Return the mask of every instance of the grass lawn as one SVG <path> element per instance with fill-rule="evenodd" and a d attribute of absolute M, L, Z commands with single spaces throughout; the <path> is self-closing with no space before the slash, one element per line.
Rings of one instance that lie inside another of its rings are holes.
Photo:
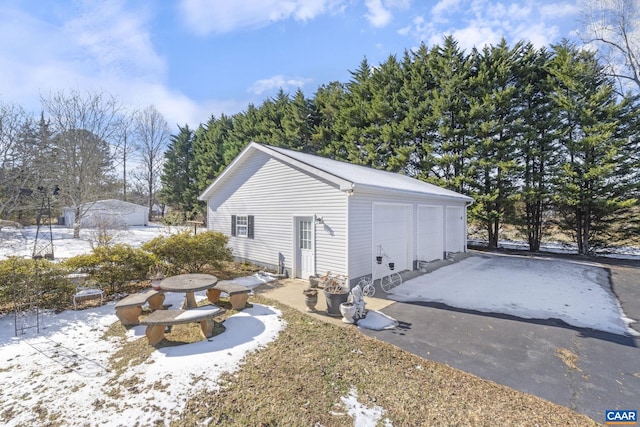
<path fill-rule="evenodd" d="M 323 322 L 261 296 L 255 296 L 252 302 L 276 306 L 283 314 L 287 327 L 268 347 L 248 356 L 239 372 L 223 376 L 220 391 L 204 391 L 190 400 L 185 411 L 170 425 L 181 426 L 204 424 L 232 426 L 338 426 L 355 425 L 340 400 L 354 390 L 361 405 L 368 408 L 380 407 L 385 411 L 379 424 L 383 426 L 386 419 L 396 426 L 438 425 L 449 426 L 457 425 L 514 426 L 550 425 L 577 426 L 597 425 L 594 421 L 569 409 L 474 376 L 441 364 L 426 360 L 388 344 L 365 336 L 353 328 L 345 328 Z M 192 339 L 175 337 L 186 343 Z"/>

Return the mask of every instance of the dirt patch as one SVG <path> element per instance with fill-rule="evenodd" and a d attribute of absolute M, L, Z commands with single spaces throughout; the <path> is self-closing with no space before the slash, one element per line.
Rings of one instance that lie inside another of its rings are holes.
<path fill-rule="evenodd" d="M 561 359 L 568 368 L 572 370 L 576 370 L 580 371 L 577 365 L 579 359 L 577 355 L 569 349 L 563 348 L 556 348 L 556 356 Z"/>

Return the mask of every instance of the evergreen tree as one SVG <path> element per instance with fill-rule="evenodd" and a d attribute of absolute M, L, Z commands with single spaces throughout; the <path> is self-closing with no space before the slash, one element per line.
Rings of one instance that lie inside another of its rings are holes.
<path fill-rule="evenodd" d="M 314 113 L 317 119 L 314 125 L 311 137 L 315 151 L 324 156 L 334 158 L 344 158 L 339 155 L 337 157 L 333 151 L 335 147 L 332 145 L 339 137 L 335 128 L 338 115 L 343 104 L 346 93 L 345 85 L 339 82 L 335 81 L 325 85 L 321 85 L 316 92 L 313 101 L 314 109 Z"/>
<path fill-rule="evenodd" d="M 218 120 L 213 115 L 205 125 L 201 125 L 195 133 L 193 144 L 194 159 L 193 163 L 196 170 L 196 179 L 198 191 L 202 191 L 210 185 L 213 179 L 217 177 L 228 164 L 225 160 L 224 149 L 224 145 L 233 130 L 233 118 L 222 114 Z"/>
<path fill-rule="evenodd" d="M 346 91 L 336 117 L 334 127 L 336 138 L 328 144 L 325 150 L 331 152 L 334 158 L 354 163 L 372 166 L 372 159 L 374 154 L 366 151 L 371 138 L 368 133 L 370 129 L 369 112 L 372 98 L 371 87 L 371 81 L 372 71 L 369 63 L 365 57 L 356 71 L 350 71 L 352 78 L 346 85 Z"/>
<path fill-rule="evenodd" d="M 411 52 L 405 51 L 402 68 L 403 74 L 403 81 L 402 92 L 407 104 L 407 111 L 400 125 L 407 138 L 408 158 L 407 173 L 419 179 L 428 180 L 434 173 L 433 169 L 436 162 L 433 154 L 434 126 L 435 121 L 429 95 L 435 90 L 435 84 L 429 66 L 430 52 L 423 42 L 416 50 Z"/>
<path fill-rule="evenodd" d="M 516 222 L 526 237 L 530 251 L 539 251 L 546 223 L 545 218 L 550 207 L 552 194 L 551 179 L 556 174 L 558 161 L 556 132 L 558 127 L 558 122 L 550 96 L 550 80 L 547 68 L 551 55 L 545 48 L 537 50 L 529 43 L 524 49 L 517 78 L 520 97 L 520 112 L 519 117 L 522 121 L 522 132 L 520 144 L 521 182 L 520 198 L 522 209 L 520 215 Z"/>
<path fill-rule="evenodd" d="M 430 116 L 427 123 L 429 127 L 432 140 L 434 164 L 430 171 L 433 176 L 430 180 L 439 185 L 464 193 L 469 191 L 468 184 L 474 143 L 470 133 L 470 101 L 476 70 L 473 58 L 468 57 L 459 47 L 457 42 L 449 35 L 444 40 L 443 46 L 434 46 L 429 56 L 429 70 L 433 80 L 433 87 L 430 91 L 428 96 Z"/>
<path fill-rule="evenodd" d="M 404 82 L 401 65 L 394 56 L 389 56 L 387 60 L 378 67 L 374 68 L 371 77 L 371 101 L 367 116 L 368 127 L 366 131 L 368 138 L 363 141 L 363 153 L 366 157 L 366 163 L 380 169 L 397 172 L 408 172 L 410 155 L 413 148 L 410 146 L 408 136 L 404 131 L 401 125 L 407 114 L 407 101 L 402 90 Z"/>
<path fill-rule="evenodd" d="M 615 92 L 615 84 L 606 75 L 592 52 L 579 50 L 566 41 L 554 47 L 554 57 L 550 65 L 554 86 L 553 99 L 561 122 L 559 139 L 563 156 L 561 169 L 556 179 L 555 202 L 563 220 L 561 226 L 575 235 L 579 253 L 588 255 L 596 247 L 605 243 L 605 239 L 612 229 L 615 217 L 628 212 L 631 207 L 636 204 L 637 183 L 631 179 L 634 167 L 633 156 L 638 148 L 629 132 L 636 127 L 637 111 L 628 98 L 619 99 Z"/>
<path fill-rule="evenodd" d="M 490 247 L 497 247 L 498 243 L 500 226 L 513 212 L 517 187 L 518 147 L 517 142 L 520 135 L 521 111 L 518 107 L 518 89 L 515 77 L 522 50 L 520 42 L 512 50 L 503 39 L 499 45 L 484 48 L 478 63 L 477 92 L 471 107 L 471 117 L 476 123 L 472 131 L 477 139 L 475 146 L 476 159 L 472 169 L 475 178 L 473 182 L 475 202 L 471 210 L 472 215 L 486 228 Z"/>
<path fill-rule="evenodd" d="M 165 154 L 165 160 L 162 178 L 162 188 L 158 197 L 168 205 L 178 208 L 183 214 L 184 219 L 189 219 L 198 211 L 199 207 L 197 199 L 198 193 L 196 185 L 196 171 L 194 165 L 194 150 L 193 146 L 195 137 L 195 133 L 186 125 L 183 127 L 179 127 L 179 134 L 170 136 L 170 143 L 167 151 Z"/>
<path fill-rule="evenodd" d="M 312 143 L 312 134 L 314 119 L 312 102 L 305 97 L 302 91 L 298 89 L 291 100 L 287 104 L 282 119 L 282 123 L 284 138 L 289 147 L 314 152 L 316 151 Z"/>

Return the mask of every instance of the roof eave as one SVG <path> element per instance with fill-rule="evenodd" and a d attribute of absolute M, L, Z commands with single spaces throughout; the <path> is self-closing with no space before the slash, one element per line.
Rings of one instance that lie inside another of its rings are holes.
<path fill-rule="evenodd" d="M 362 189 L 382 194 L 395 193 L 404 193 L 420 195 L 426 197 L 463 202 L 467 203 L 468 206 L 473 203 L 474 199 L 468 196 L 460 194 L 458 195 L 450 195 L 417 191 L 398 189 L 358 183 L 353 186 L 351 190 L 357 191 L 358 189 Z"/>

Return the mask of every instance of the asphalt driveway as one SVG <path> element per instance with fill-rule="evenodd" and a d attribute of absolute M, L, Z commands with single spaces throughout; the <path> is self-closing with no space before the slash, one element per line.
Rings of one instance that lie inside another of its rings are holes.
<path fill-rule="evenodd" d="M 605 409 L 640 409 L 640 339 L 629 335 L 620 335 L 572 326 L 560 320 L 524 319 L 513 315 L 489 314 L 467 309 L 455 308 L 438 302 L 395 302 L 381 311 L 401 322 L 396 329 L 377 331 L 361 329 L 363 333 L 393 344 L 427 359 L 437 361 L 520 391 L 530 393 L 587 415 L 599 422 L 604 422 Z M 597 259 L 609 273 L 600 278 L 600 284 L 616 295 L 626 315 L 633 319 L 640 319 L 640 266 L 637 262 Z M 569 257 L 566 262 L 585 262 L 584 258 Z M 631 326 L 640 332 L 640 325 L 636 323 Z"/>

